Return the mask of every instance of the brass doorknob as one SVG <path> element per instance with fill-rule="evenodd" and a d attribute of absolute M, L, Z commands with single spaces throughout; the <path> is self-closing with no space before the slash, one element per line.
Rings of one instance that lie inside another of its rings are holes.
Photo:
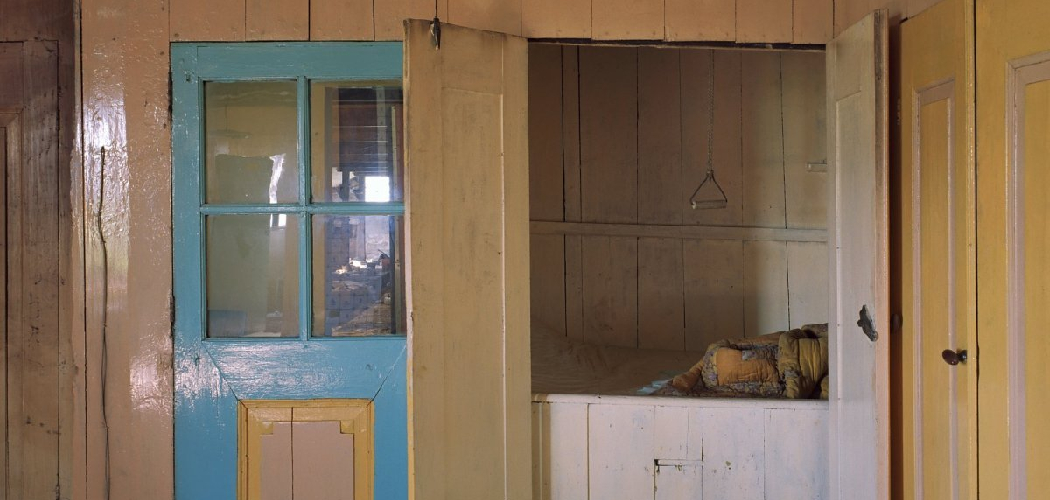
<path fill-rule="evenodd" d="M 954 366 L 960 363 L 965 363 L 968 357 L 968 354 L 966 350 L 962 349 L 954 351 L 949 349 L 947 349 L 942 352 L 942 359 L 948 364 Z"/>

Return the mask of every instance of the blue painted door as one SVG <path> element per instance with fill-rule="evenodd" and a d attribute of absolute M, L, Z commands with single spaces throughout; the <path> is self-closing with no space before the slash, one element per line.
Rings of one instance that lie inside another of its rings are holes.
<path fill-rule="evenodd" d="M 172 44 L 173 136 L 173 206 L 175 314 L 175 457 L 176 499 L 234 499 L 237 495 L 238 453 L 238 400 L 368 399 L 374 402 L 374 497 L 384 499 L 407 499 L 406 352 L 401 248 L 403 203 L 400 195 L 403 164 L 401 101 L 402 49 L 400 43 L 257 43 L 249 44 Z"/>

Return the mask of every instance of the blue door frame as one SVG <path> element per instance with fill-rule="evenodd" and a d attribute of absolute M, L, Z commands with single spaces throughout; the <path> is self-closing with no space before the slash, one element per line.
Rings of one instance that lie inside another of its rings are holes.
<path fill-rule="evenodd" d="M 238 466 L 237 406 L 239 400 L 303 400 L 329 398 L 372 399 L 375 413 L 375 497 L 383 500 L 408 498 L 408 463 L 405 337 L 310 338 L 310 267 L 301 262 L 299 286 L 299 338 L 205 339 L 204 254 L 203 226 L 205 214 L 298 213 L 300 252 L 310 252 L 310 215 L 347 212 L 346 205 L 309 204 L 309 84 L 311 80 L 400 80 L 402 76 L 402 47 L 400 43 L 314 43 L 172 44 L 173 142 L 173 231 L 175 315 L 175 492 L 177 500 L 236 499 Z M 299 189 L 299 203 L 283 205 L 206 205 L 203 200 L 203 82 L 210 81 L 278 80 L 298 81 Z M 397 215 L 403 213 L 403 202 L 355 205 L 352 214 Z"/>

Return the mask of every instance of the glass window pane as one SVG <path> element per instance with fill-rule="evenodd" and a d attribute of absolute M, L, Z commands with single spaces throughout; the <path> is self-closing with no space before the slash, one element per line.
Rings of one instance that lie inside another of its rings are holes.
<path fill-rule="evenodd" d="M 398 201 L 402 199 L 401 189 L 403 177 L 403 114 L 401 81 L 387 82 L 312 82 L 311 87 L 311 145 L 312 197 L 314 202 L 379 202 Z"/>
<path fill-rule="evenodd" d="M 272 81 L 268 82 L 205 82 L 205 138 L 206 203 L 219 204 L 255 204 L 294 203 L 298 201 L 298 130 L 296 81 Z"/>
<path fill-rule="evenodd" d="M 211 338 L 236 337 L 298 337 L 299 322 L 298 318 L 299 302 L 298 266 L 299 262 L 297 216 L 291 214 L 209 215 L 206 220 L 207 336 Z"/>
<path fill-rule="evenodd" d="M 403 234 L 402 218 L 393 216 L 313 216 L 313 336 L 365 336 L 386 335 L 404 332 L 404 311 L 401 243 Z"/>

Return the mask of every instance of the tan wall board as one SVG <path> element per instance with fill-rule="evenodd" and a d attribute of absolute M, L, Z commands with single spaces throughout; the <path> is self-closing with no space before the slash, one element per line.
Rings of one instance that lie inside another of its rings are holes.
<path fill-rule="evenodd" d="M 448 10 L 447 21 L 458 25 L 516 35 L 521 35 L 522 13 L 521 0 L 512 1 L 500 0 L 446 0 Z"/>
<path fill-rule="evenodd" d="M 310 17 L 310 0 L 245 0 L 245 31 L 247 40 L 269 41 L 274 40 L 308 40 L 310 33 L 309 25 Z"/>
<path fill-rule="evenodd" d="M 592 4 L 591 0 L 522 0 L 522 36 L 533 38 L 591 38 L 591 12 Z"/>
<path fill-rule="evenodd" d="M 665 7 L 666 11 L 665 36 L 666 41 L 736 41 L 736 0 L 665 0 Z"/>
<path fill-rule="evenodd" d="M 743 221 L 746 226 L 785 227 L 784 159 L 783 124 L 781 93 L 781 56 L 780 52 L 749 51 L 742 54 L 742 71 L 745 76 L 742 80 L 742 151 L 744 198 Z"/>
<path fill-rule="evenodd" d="M 684 326 L 685 328 L 683 263 L 682 240 L 639 238 L 638 246 L 638 347 L 645 349 L 681 350 L 685 347 Z"/>
<path fill-rule="evenodd" d="M 685 241 L 683 246 L 685 330 L 685 350 L 705 351 L 709 344 L 723 338 L 736 338 L 744 336 L 744 263 L 743 241 Z"/>
<path fill-rule="evenodd" d="M 788 270 L 786 243 L 769 241 L 748 241 L 743 244 L 744 274 L 744 332 L 748 338 L 786 329 L 789 325 Z"/>
<path fill-rule="evenodd" d="M 390 0 L 373 0 L 375 40 L 402 40 L 404 36 L 404 19 L 431 19 L 436 15 L 440 15 L 444 20 L 447 13 L 447 0 Z M 437 11 L 435 11 L 435 3 L 437 3 Z"/>
<path fill-rule="evenodd" d="M 792 31 L 793 19 L 793 0 L 737 0 L 737 16 L 736 41 L 743 43 L 790 43 L 793 39 Z"/>
<path fill-rule="evenodd" d="M 592 0 L 591 14 L 592 18 L 592 38 L 596 40 L 658 40 L 663 39 L 665 18 L 663 0 Z"/>
<path fill-rule="evenodd" d="M 638 223 L 681 224 L 683 200 L 669 194 L 679 191 L 682 174 L 682 115 L 680 67 L 680 51 L 645 47 L 638 49 L 638 112 L 637 116 L 638 142 Z"/>
<path fill-rule="evenodd" d="M 588 344 L 638 347 L 638 316 L 637 304 L 638 282 L 638 238 L 592 236 L 583 238 L 583 280 L 583 311 L 584 341 Z"/>
<path fill-rule="evenodd" d="M 784 168 L 787 226 L 794 228 L 825 228 L 827 224 L 828 197 L 827 190 L 828 174 L 818 169 L 809 169 L 806 164 L 826 162 L 825 57 L 821 52 L 784 52 L 782 56 L 783 72 L 782 92 L 783 96 Z"/>
<path fill-rule="evenodd" d="M 580 114 L 582 207 L 582 220 L 590 222 L 635 222 L 637 218 L 637 155 L 637 49 L 629 47 L 580 47 Z"/>
<path fill-rule="evenodd" d="M 327 40 L 371 40 L 375 39 L 372 0 L 309 0 L 310 14 L 310 40 L 322 41 Z"/>
<path fill-rule="evenodd" d="M 825 44 L 832 38 L 834 27 L 834 0 L 793 0 L 793 44 Z"/>
<path fill-rule="evenodd" d="M 530 44 L 529 49 L 529 176 L 530 220 L 556 221 L 564 219 L 564 180 L 562 143 L 563 139 L 562 122 L 563 107 L 562 102 L 562 47 L 551 44 Z"/>
<path fill-rule="evenodd" d="M 741 53 L 737 51 L 683 49 L 681 53 L 682 125 L 683 170 L 679 201 L 685 223 L 712 225 L 743 225 L 744 184 L 742 175 L 741 66 Z M 692 210 L 689 200 L 704 180 L 708 167 L 709 131 L 714 123 L 712 162 L 715 178 L 727 197 L 727 208 Z M 711 102 L 714 102 L 714 116 L 711 115 Z M 714 93 L 711 93 L 713 75 Z"/>
<path fill-rule="evenodd" d="M 170 0 L 170 37 L 172 41 L 245 41 L 246 9 L 246 0 Z"/>

